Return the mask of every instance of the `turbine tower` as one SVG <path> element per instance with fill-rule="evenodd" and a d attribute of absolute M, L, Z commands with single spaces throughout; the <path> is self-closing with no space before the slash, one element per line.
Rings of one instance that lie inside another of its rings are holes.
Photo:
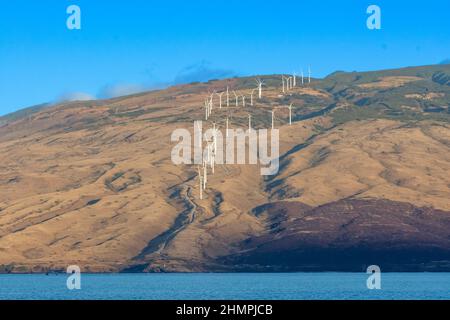
<path fill-rule="evenodd" d="M 214 92 L 210 94 L 210 99 L 211 109 L 212 111 L 213 105 L 213 98 L 215 93 Z"/>
<path fill-rule="evenodd" d="M 293 76 L 293 87 L 296 87 L 296 74 L 294 71 Z"/>
<path fill-rule="evenodd" d="M 304 75 L 303 70 L 302 68 L 301 75 L 301 82 L 303 86 L 304 84 Z"/>
<path fill-rule="evenodd" d="M 274 128 L 274 110 L 271 111 L 272 115 L 272 122 L 271 120 L 272 124 L 272 131 Z"/>
<path fill-rule="evenodd" d="M 308 70 L 308 83 L 312 82 L 311 81 L 311 69 L 309 65 Z"/>
<path fill-rule="evenodd" d="M 248 129 L 250 134 L 251 130 L 251 114 L 248 115 L 249 122 L 248 123 L 249 129 Z"/>
<path fill-rule="evenodd" d="M 229 120 L 227 116 L 226 121 L 226 137 L 228 137 L 229 124 Z"/>
<path fill-rule="evenodd" d="M 227 85 L 226 94 L 226 99 L 227 107 L 229 107 L 229 88 Z"/>
<path fill-rule="evenodd" d="M 219 107 L 221 110 L 222 106 L 222 96 L 224 93 L 225 92 L 222 92 L 217 94 L 219 97 Z"/>
<path fill-rule="evenodd" d="M 251 100 L 250 105 L 253 106 L 253 99 L 254 91 L 257 89 L 253 89 L 251 92 L 250 99 L 251 97 Z"/>
<path fill-rule="evenodd" d="M 264 83 L 261 79 L 257 79 L 256 81 L 258 86 L 258 98 L 261 99 L 262 97 L 262 87 L 264 84 Z"/>
<path fill-rule="evenodd" d="M 234 90 L 233 89 L 233 93 L 235 97 L 235 105 L 237 108 L 239 103 L 238 100 L 238 96 Z"/>

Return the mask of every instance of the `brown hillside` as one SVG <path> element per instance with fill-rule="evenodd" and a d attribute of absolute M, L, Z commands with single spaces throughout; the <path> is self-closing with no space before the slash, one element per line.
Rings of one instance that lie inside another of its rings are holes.
<path fill-rule="evenodd" d="M 425 111 L 413 119 L 409 113 L 399 115 L 376 101 L 360 106 L 355 103 L 368 90 L 379 90 L 381 76 L 372 78 L 372 85 L 363 82 L 363 93 L 349 94 L 358 90 L 360 81 L 354 84 L 345 83 L 349 91 L 326 88 L 327 81 L 314 80 L 309 87 L 292 89 L 288 94 L 282 94 L 278 76 L 267 76 L 262 100 L 255 99 L 254 106 L 234 107 L 234 96 L 230 96 L 231 106 L 219 109 L 217 96 L 213 116 L 205 126 L 211 126 L 214 120 L 222 131 L 227 115 L 232 127 L 247 127 L 247 114 L 252 113 L 254 128 L 270 128 L 270 111 L 275 108 L 276 125 L 280 130 L 280 170 L 276 176 L 262 177 L 257 165 L 217 165 L 215 175 L 210 175 L 204 200 L 198 200 L 197 166 L 176 166 L 170 160 L 172 130 L 179 128 L 193 129 L 193 121 L 204 118 L 203 103 L 209 91 L 224 91 L 226 86 L 248 96 L 255 86 L 253 77 L 187 85 L 105 101 L 67 103 L 42 109 L 19 118 L 5 121 L 0 128 L 0 271 L 24 272 L 65 269 L 69 264 L 77 264 L 85 271 L 171 271 L 260 270 L 299 270 L 312 268 L 357 269 L 363 264 L 381 262 L 395 269 L 443 266 L 432 261 L 447 261 L 449 257 L 450 169 L 450 129 L 444 113 L 428 115 Z M 448 99 L 447 89 L 431 80 L 432 73 L 413 75 L 409 69 L 405 76 L 399 71 L 400 86 L 390 71 L 381 88 L 392 87 L 392 96 L 423 101 L 422 95 L 412 96 L 407 87 L 421 81 L 429 84 L 437 94 L 429 99 Z M 355 254 L 355 259 L 323 260 L 326 255 L 334 257 L 345 251 L 347 255 Z M 290 102 L 294 105 L 292 126 L 288 126 L 288 108 Z M 404 248 L 404 255 L 398 259 L 392 258 L 392 253 Z M 412 255 L 419 255 L 415 265 Z"/>

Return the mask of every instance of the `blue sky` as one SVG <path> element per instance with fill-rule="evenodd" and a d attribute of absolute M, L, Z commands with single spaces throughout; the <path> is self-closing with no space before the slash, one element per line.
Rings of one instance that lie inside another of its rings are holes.
<path fill-rule="evenodd" d="M 74 98 L 107 97 L 184 82 L 239 75 L 287 73 L 311 66 L 313 75 L 322 77 L 336 70 L 359 71 L 438 63 L 450 57 L 450 0 L 410 1 L 402 0 L 294 1 L 246 0 L 210 1 L 94 0 L 16 0 L 0 3 L 0 115 L 35 104 Z M 381 7 L 382 13 L 382 30 L 371 30 L 366 28 L 366 8 L 373 3 Z M 82 30 L 68 30 L 66 26 L 66 8 L 73 4 L 80 6 L 82 15 Z"/>

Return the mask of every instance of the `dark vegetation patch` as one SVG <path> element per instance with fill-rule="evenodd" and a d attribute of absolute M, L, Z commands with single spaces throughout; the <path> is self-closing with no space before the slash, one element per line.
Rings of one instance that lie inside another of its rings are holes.
<path fill-rule="evenodd" d="M 96 204 L 102 199 L 94 199 L 89 201 L 88 201 L 86 205 L 89 206 L 91 206 Z"/>
<path fill-rule="evenodd" d="M 232 267 L 237 271 L 363 271 L 368 265 L 376 264 L 386 271 L 450 271 L 450 213 L 428 207 L 417 207 L 412 204 L 378 199 L 346 199 L 313 208 L 309 207 L 300 202 L 286 201 L 270 203 L 257 207 L 251 212 L 267 226 L 265 234 L 247 239 L 241 243 L 241 252 L 220 258 L 219 262 Z"/>

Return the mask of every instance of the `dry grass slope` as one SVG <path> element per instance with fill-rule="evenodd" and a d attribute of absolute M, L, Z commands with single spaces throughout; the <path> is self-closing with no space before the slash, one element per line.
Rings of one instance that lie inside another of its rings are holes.
<path fill-rule="evenodd" d="M 62 270 L 71 264 L 79 264 L 84 271 L 183 271 L 234 270 L 225 258 L 242 264 L 259 263 L 255 256 L 242 258 L 245 252 L 254 249 L 249 243 L 279 241 L 284 250 L 301 247 L 308 239 L 276 231 L 281 222 L 287 230 L 291 221 L 293 226 L 302 226 L 302 234 L 319 234 L 314 243 L 329 246 L 328 240 L 319 233 L 330 225 L 321 222 L 336 216 L 336 221 L 344 221 L 345 212 L 332 205 L 341 201 L 389 201 L 419 208 L 431 208 L 446 216 L 450 210 L 450 130 L 448 122 L 435 120 L 405 121 L 398 119 L 378 119 L 348 120 L 336 126 L 332 112 L 353 106 L 351 100 L 345 100 L 342 93 L 324 89 L 319 80 L 307 88 L 296 88 L 286 95 L 281 94 L 276 77 L 267 77 L 268 87 L 264 88 L 264 98 L 253 106 L 225 108 L 217 111 L 211 120 L 223 125 L 226 115 L 230 118 L 233 126 L 245 127 L 248 113 L 253 112 L 255 128 L 269 127 L 271 108 L 276 108 L 277 119 L 276 124 L 280 129 L 281 166 L 278 174 L 268 179 L 260 176 L 258 165 L 218 165 L 215 174 L 210 177 L 204 200 L 198 200 L 198 185 L 195 166 L 175 166 L 170 159 L 170 133 L 177 128 L 192 128 L 192 122 L 203 117 L 203 101 L 207 91 L 222 90 L 227 86 L 242 93 L 248 93 L 253 79 L 235 79 L 180 86 L 153 92 L 99 102 L 77 102 L 40 109 L 25 116 L 9 120 L 0 126 L 0 271 L 26 272 L 31 271 Z M 366 90 L 409 85 L 418 81 L 414 76 L 375 77 L 371 83 L 360 85 Z M 389 206 L 382 202 L 370 202 L 382 204 L 385 211 L 376 209 L 367 213 L 366 218 L 375 212 L 377 221 L 390 221 L 401 226 L 404 222 L 398 205 Z M 280 201 L 291 207 L 288 219 L 275 211 L 272 216 L 255 214 L 255 208 Z M 303 210 L 321 207 L 329 209 L 313 211 L 318 223 L 310 226 Z M 294 117 L 297 121 L 288 127 L 286 106 L 295 103 Z M 351 245 L 364 228 L 362 224 L 348 235 L 347 244 Z M 381 233 L 395 242 L 395 234 L 405 229 L 400 228 Z M 429 233 L 437 224 L 427 224 Z M 388 216 L 395 212 L 396 218 L 394 222 Z M 441 100 L 449 97 L 438 93 Z"/>

